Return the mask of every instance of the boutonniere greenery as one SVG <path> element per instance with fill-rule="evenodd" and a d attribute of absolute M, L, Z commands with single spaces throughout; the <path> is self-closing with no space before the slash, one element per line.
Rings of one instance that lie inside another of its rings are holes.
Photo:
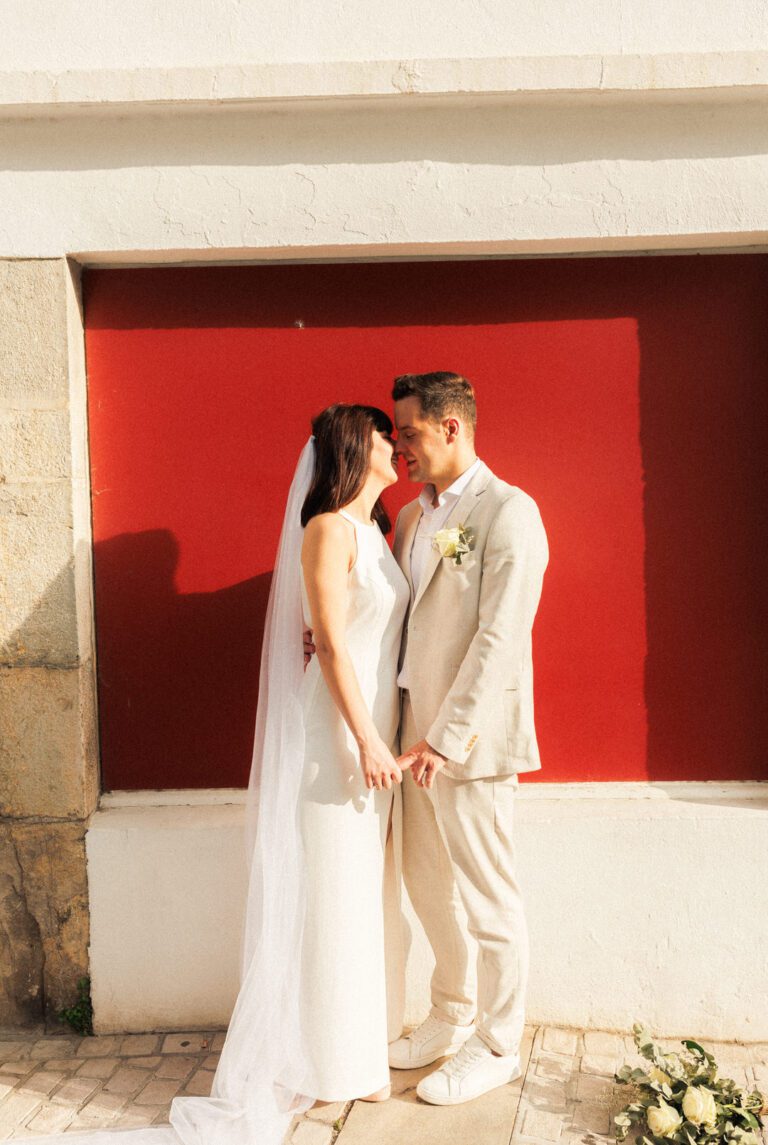
<path fill-rule="evenodd" d="M 462 523 L 456 527 L 441 529 L 434 534 L 433 541 L 433 548 L 439 552 L 441 557 L 451 559 L 459 567 L 462 563 L 462 558 L 474 548 L 474 536 L 471 530 L 466 528 Z"/>
<path fill-rule="evenodd" d="M 750 1093 L 738 1087 L 734 1081 L 720 1077 L 715 1058 L 696 1041 L 683 1040 L 683 1052 L 663 1052 L 643 1025 L 636 1023 L 634 1027 L 635 1042 L 641 1055 L 650 1064 L 641 1068 L 624 1065 L 615 1076 L 616 1081 L 634 1089 L 634 1098 L 614 1119 L 617 1142 L 623 1142 L 634 1126 L 643 1130 L 635 1139 L 638 1145 L 730 1145 L 759 1145 L 766 1098 L 755 1088 Z"/>

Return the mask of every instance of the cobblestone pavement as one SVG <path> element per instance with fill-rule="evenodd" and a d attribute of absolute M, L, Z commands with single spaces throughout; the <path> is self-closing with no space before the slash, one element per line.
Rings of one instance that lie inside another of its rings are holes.
<path fill-rule="evenodd" d="M 445 1108 L 431 1107 L 416 1099 L 415 1084 L 431 1068 L 414 1071 L 393 1071 L 393 1097 L 383 1104 L 341 1103 L 316 1107 L 294 1125 L 290 1145 L 357 1145 L 549 1145 L 600 1145 L 613 1140 L 609 1120 L 625 1101 L 626 1091 L 612 1082 L 613 1071 L 635 1055 L 631 1036 L 551 1028 L 528 1028 L 522 1050 L 523 1075 L 517 1082 L 500 1088 L 469 1104 Z M 208 1095 L 225 1033 L 216 1029 L 209 1032 L 138 1034 L 85 1037 L 0 1031 L 0 1141 L 43 1134 L 108 1127 L 123 1128 L 165 1123 L 175 1095 Z M 768 1092 L 768 1044 L 709 1044 L 724 1075 Z"/>

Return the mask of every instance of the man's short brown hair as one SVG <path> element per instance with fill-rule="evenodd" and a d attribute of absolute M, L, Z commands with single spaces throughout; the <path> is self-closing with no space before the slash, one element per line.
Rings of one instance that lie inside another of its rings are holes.
<path fill-rule="evenodd" d="M 461 418 L 470 428 L 473 435 L 477 420 L 476 405 L 473 387 L 467 379 L 453 372 L 438 371 L 424 374 L 404 374 L 395 379 L 392 394 L 393 400 L 397 401 L 413 395 L 418 398 L 423 415 L 427 418 L 438 422 L 452 414 Z"/>

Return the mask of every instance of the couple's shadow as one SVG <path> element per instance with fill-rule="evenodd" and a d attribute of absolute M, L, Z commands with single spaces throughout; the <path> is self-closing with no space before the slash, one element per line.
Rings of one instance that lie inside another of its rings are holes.
<path fill-rule="evenodd" d="M 94 544 L 95 602 L 100 739 L 103 790 L 246 787 L 251 763 L 261 647 L 271 571 L 216 591 L 183 593 L 176 588 L 180 544 L 169 529 L 159 529 L 119 535 Z"/>

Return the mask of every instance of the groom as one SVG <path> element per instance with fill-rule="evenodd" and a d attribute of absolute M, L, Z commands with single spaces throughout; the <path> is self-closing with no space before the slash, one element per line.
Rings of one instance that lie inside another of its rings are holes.
<path fill-rule="evenodd" d="M 416 1093 L 428 1103 L 443 1105 L 466 1102 L 518 1076 L 528 962 L 528 939 L 523 904 L 515 873 L 513 813 L 518 773 L 540 768 L 534 725 L 531 632 L 548 558 L 546 534 L 535 502 L 525 492 L 498 479 L 475 454 L 476 403 L 471 384 L 457 373 L 438 372 L 397 377 L 393 391 L 398 454 L 405 460 L 410 481 L 425 483 L 420 496 L 400 511 L 393 550 L 411 587 L 411 604 L 404 640 L 399 682 L 402 689 L 403 873 L 409 895 L 435 954 L 430 1015 L 416 1030 L 390 1044 L 390 1066 L 400 1069 L 423 1067 L 449 1054 L 447 1062 L 419 1082 Z"/>

